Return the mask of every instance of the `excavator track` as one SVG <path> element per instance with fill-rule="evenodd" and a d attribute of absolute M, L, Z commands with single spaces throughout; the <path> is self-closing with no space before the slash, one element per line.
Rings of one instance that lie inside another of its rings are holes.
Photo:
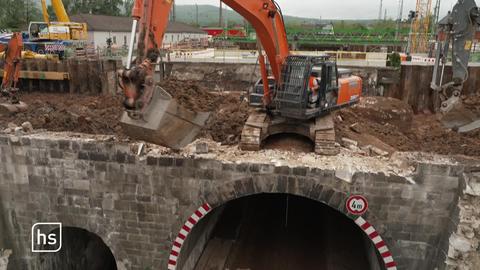
<path fill-rule="evenodd" d="M 321 155 L 333 156 L 339 154 L 339 149 L 336 144 L 336 135 L 334 127 L 333 115 L 329 114 L 329 115 L 317 118 L 315 121 L 315 124 L 313 128 L 313 131 L 315 135 L 315 153 Z"/>
<path fill-rule="evenodd" d="M 278 130 L 282 130 L 286 133 L 295 133 L 295 130 L 302 130 L 301 134 L 305 135 L 310 134 L 309 138 L 315 143 L 315 153 L 322 155 L 326 155 L 330 156 L 339 154 L 339 149 L 336 144 L 336 137 L 333 118 L 331 114 L 323 116 L 304 124 L 299 124 L 298 121 L 282 121 L 283 118 L 279 119 L 271 119 L 266 113 L 260 112 L 254 112 L 248 119 L 243 130 L 239 148 L 246 151 L 257 151 L 261 150 L 263 142 L 271 133 L 272 130 L 276 130 L 278 134 Z"/>
<path fill-rule="evenodd" d="M 265 138 L 264 133 L 265 135 L 264 129 L 268 128 L 267 120 L 268 118 L 266 113 L 259 112 L 255 112 L 250 115 L 246 123 L 242 133 L 240 144 L 240 149 L 247 151 L 257 151 L 261 150 L 262 143 Z"/>

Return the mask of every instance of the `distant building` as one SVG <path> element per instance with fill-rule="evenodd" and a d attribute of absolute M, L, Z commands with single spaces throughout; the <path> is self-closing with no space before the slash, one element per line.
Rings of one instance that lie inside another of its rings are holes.
<path fill-rule="evenodd" d="M 119 47 L 128 45 L 130 39 L 132 23 L 132 19 L 129 17 L 120 17 L 100 15 L 82 14 L 70 16 L 73 22 L 83 22 L 87 23 L 89 35 L 89 43 L 94 45 L 96 47 L 107 47 L 107 38 L 111 38 L 114 46 Z M 180 43 L 193 40 L 205 42 L 208 41 L 208 34 L 202 30 L 186 24 L 177 22 L 170 22 L 167 29 L 164 39 L 164 47 L 170 47 L 175 46 Z"/>
<path fill-rule="evenodd" d="M 233 28 L 227 29 L 226 35 L 230 38 L 246 38 L 247 36 L 247 31 L 242 27 L 235 27 L 237 28 Z M 225 35 L 225 31 L 223 28 L 219 27 L 206 27 L 201 29 L 206 32 L 211 36 L 214 37 L 219 37 Z"/>

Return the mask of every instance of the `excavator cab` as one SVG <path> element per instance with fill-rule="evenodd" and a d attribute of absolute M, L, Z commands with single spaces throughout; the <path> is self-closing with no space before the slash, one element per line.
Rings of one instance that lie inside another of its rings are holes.
<path fill-rule="evenodd" d="M 311 119 L 325 114 L 333 110 L 356 103 L 360 99 L 362 88 L 362 82 L 361 78 L 355 76 L 351 76 L 347 78 L 339 78 L 337 65 L 335 59 L 330 56 L 325 55 L 316 57 L 308 56 L 288 56 L 282 70 L 282 84 L 278 86 L 273 78 L 269 78 L 269 87 L 274 94 L 274 99 L 275 109 L 281 116 L 302 120 Z M 251 106 L 261 108 L 263 105 L 262 99 L 263 95 L 263 80 L 260 79 L 255 85 L 249 95 L 249 102 Z"/>

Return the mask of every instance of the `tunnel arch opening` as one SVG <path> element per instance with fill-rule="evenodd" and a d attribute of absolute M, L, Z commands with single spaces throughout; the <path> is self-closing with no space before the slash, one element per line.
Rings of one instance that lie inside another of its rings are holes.
<path fill-rule="evenodd" d="M 214 208 L 207 203 L 201 206 L 185 223 L 173 245 L 169 260 L 168 269 L 201 270 L 214 266 L 223 269 L 349 269 L 396 270 L 396 265 L 384 241 L 372 226 L 362 217 L 352 219 L 340 211 L 324 203 L 301 196 L 284 193 L 259 193 L 231 200 Z"/>
<path fill-rule="evenodd" d="M 38 259 L 38 269 L 61 270 L 67 269 L 70 270 L 83 270 L 87 269 L 92 270 L 117 270 L 116 260 L 111 250 L 102 239 L 96 234 L 80 228 L 74 227 L 62 227 L 62 243 L 60 251 L 56 253 L 45 253 L 40 255 Z M 59 229 L 54 229 L 51 233 L 59 234 Z"/>

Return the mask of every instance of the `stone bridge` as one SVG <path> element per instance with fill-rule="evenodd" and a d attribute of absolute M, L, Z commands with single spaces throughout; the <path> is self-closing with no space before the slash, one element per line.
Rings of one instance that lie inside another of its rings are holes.
<path fill-rule="evenodd" d="M 144 270 L 149 269 L 193 269 L 206 245 L 214 227 L 228 203 L 236 200 L 269 194 L 286 194 L 307 199 L 340 214 L 352 232 L 359 233 L 367 240 L 373 262 L 371 269 L 403 269 L 407 270 L 447 269 L 447 259 L 452 261 L 455 245 L 448 241 L 456 235 L 460 212 L 458 206 L 467 185 L 466 176 L 480 168 L 460 163 L 451 165 L 414 162 L 415 172 L 410 178 L 369 172 L 356 172 L 350 181 L 340 180 L 339 172 L 308 167 L 290 167 L 256 163 L 239 163 L 174 155 L 134 155 L 130 144 L 90 139 L 68 138 L 36 134 L 22 137 L 0 136 L 0 248 L 13 250 L 8 269 L 48 269 L 42 256 L 31 251 L 31 227 L 38 222 L 61 222 L 64 228 L 70 228 L 69 239 L 79 239 L 74 233 L 87 233 L 99 239 L 112 254 L 118 269 Z M 369 211 L 361 217 L 356 217 L 346 213 L 346 199 L 353 194 L 363 195 L 369 200 Z"/>

